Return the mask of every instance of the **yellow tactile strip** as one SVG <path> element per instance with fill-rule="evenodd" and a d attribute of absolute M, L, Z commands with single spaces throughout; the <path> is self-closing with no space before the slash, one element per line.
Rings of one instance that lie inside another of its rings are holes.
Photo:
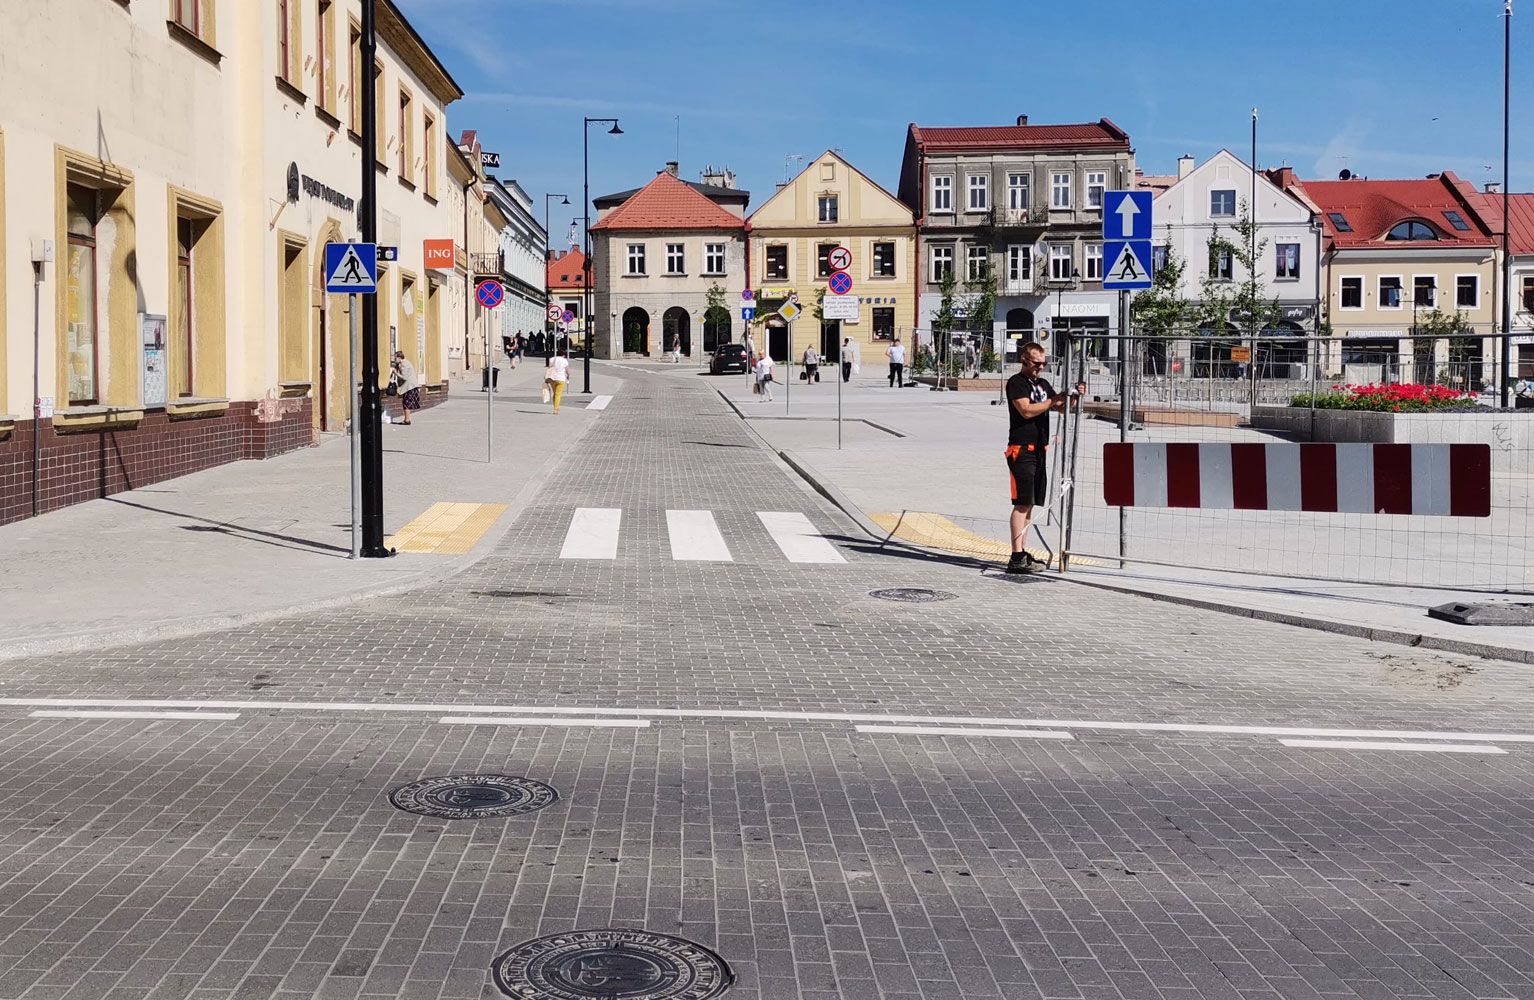
<path fill-rule="evenodd" d="M 891 513 L 872 513 L 868 515 L 870 520 L 899 539 L 948 552 L 1005 563 L 1010 555 L 1010 544 L 970 532 L 945 516 L 928 512 L 907 511 Z M 1041 549 L 1030 548 L 1029 553 L 1039 560 L 1049 560 L 1049 553 Z M 1090 560 L 1079 557 L 1071 561 L 1090 565 Z"/>
<path fill-rule="evenodd" d="M 387 545 L 402 552 L 456 555 L 467 553 L 507 509 L 507 505 L 453 502 L 437 502 L 387 540 Z"/>

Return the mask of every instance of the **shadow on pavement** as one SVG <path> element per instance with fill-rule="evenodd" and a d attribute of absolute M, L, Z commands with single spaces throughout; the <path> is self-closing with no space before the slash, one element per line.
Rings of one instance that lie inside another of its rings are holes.
<path fill-rule="evenodd" d="M 202 523 L 194 525 L 182 525 L 183 530 L 220 533 L 232 537 L 284 548 L 350 555 L 350 548 L 260 529 L 246 528 L 233 524 L 136 503 L 114 497 L 105 497 L 108 502 L 149 512 Z"/>

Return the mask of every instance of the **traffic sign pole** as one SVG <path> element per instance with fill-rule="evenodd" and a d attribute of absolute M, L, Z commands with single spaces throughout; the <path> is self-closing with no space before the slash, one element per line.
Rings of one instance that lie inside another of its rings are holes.
<path fill-rule="evenodd" d="M 369 558 L 389 557 L 395 553 L 384 544 L 383 511 L 382 403 L 379 387 L 377 296 L 365 296 L 362 305 L 360 451 L 362 556 Z M 377 238 L 377 171 L 372 151 L 377 149 L 377 113 L 375 0 L 361 0 L 361 63 L 364 68 L 364 82 L 361 88 L 362 146 L 367 155 L 362 156 L 359 215 L 362 243 L 376 244 Z"/>
<path fill-rule="evenodd" d="M 358 373 L 358 325 L 359 295 L 348 295 L 349 311 L 349 432 L 351 511 L 351 539 L 350 558 L 359 559 L 361 545 L 360 534 L 361 475 L 360 460 Z"/>

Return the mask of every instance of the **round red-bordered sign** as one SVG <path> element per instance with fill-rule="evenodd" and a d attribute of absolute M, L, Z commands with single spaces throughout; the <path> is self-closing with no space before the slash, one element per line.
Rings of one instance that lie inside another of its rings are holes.
<path fill-rule="evenodd" d="M 852 255 L 849 249 L 838 245 L 830 251 L 828 257 L 829 264 L 833 271 L 846 271 L 852 266 Z"/>
<path fill-rule="evenodd" d="M 853 283 L 851 276 L 845 270 L 837 270 L 832 273 L 828 279 L 828 287 L 831 293 L 838 295 L 845 295 L 852 291 Z"/>
<path fill-rule="evenodd" d="M 504 288 L 500 282 L 492 279 L 480 282 L 476 288 L 476 299 L 483 308 L 493 309 L 499 306 L 504 299 Z"/>

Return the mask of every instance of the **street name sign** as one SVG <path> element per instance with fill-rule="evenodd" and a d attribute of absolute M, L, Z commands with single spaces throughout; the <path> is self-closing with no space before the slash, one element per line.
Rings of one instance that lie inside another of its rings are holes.
<path fill-rule="evenodd" d="M 854 295 L 826 295 L 822 301 L 821 306 L 821 313 L 824 318 L 830 320 L 841 320 L 856 321 L 859 316 L 860 298 Z"/>
<path fill-rule="evenodd" d="M 326 292 L 334 294 L 374 294 L 377 290 L 377 245 L 360 243 L 328 243 L 326 247 Z"/>
<path fill-rule="evenodd" d="M 381 262 L 398 262 L 399 257 L 397 246 L 379 245 L 377 249 L 377 259 Z"/>

